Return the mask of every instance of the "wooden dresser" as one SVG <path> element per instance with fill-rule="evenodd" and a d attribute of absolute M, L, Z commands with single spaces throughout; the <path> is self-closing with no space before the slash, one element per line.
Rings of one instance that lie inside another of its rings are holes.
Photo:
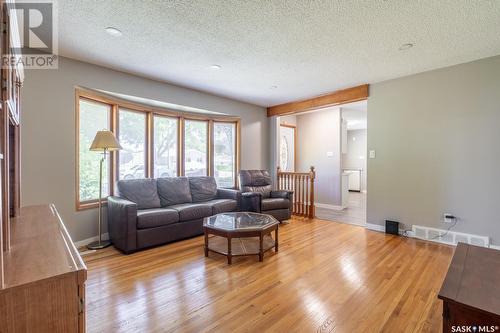
<path fill-rule="evenodd" d="M 443 300 L 443 332 L 452 332 L 453 325 L 458 333 L 456 326 L 465 327 L 470 327 L 471 332 L 500 332 L 500 251 L 466 244 L 458 243 L 451 263 L 438 297 Z"/>
<path fill-rule="evenodd" d="M 9 251 L 4 252 L 3 260 L 4 284 L 0 290 L 0 333 L 15 332 L 66 332 L 85 332 L 85 293 L 86 267 L 71 239 L 56 209 L 52 204 L 44 206 L 31 206 L 22 208 L 19 216 L 12 219 L 11 224 L 11 246 Z"/>

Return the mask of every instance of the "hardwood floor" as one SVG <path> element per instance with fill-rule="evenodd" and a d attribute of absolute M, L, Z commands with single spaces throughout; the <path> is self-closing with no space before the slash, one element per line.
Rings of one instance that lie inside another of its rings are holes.
<path fill-rule="evenodd" d="M 347 207 L 342 210 L 335 210 L 318 207 L 316 207 L 316 216 L 322 219 L 356 225 L 365 226 L 366 224 L 366 200 L 367 194 L 360 192 L 348 192 L 348 198 Z"/>
<path fill-rule="evenodd" d="M 441 330 L 441 303 L 437 298 L 437 293 L 446 273 L 454 247 L 383 234 L 355 226 L 320 220 L 293 219 L 290 224 L 280 227 L 280 248 L 278 253 L 267 252 L 261 264 L 256 257 L 235 257 L 232 265 L 228 267 L 225 257 L 211 253 L 209 258 L 204 257 L 203 236 L 125 256 L 111 247 L 84 258 L 88 266 L 87 295 L 87 332 L 369 332 L 437 332 Z"/>

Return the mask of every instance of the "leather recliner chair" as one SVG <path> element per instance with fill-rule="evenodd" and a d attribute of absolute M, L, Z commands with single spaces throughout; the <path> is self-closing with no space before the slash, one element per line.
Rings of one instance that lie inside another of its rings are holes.
<path fill-rule="evenodd" d="M 242 210 L 251 211 L 271 215 L 281 222 L 290 218 L 292 214 L 293 196 L 293 191 L 281 190 L 272 190 L 272 183 L 270 175 L 267 170 L 241 170 L 239 173 L 239 177 L 240 189 L 242 193 Z"/>

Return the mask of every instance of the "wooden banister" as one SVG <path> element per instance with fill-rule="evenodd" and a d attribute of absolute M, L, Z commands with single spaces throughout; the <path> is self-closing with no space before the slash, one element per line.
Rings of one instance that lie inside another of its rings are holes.
<path fill-rule="evenodd" d="M 289 190 L 294 192 L 293 199 L 293 214 L 299 216 L 314 218 L 315 214 L 314 197 L 315 168 L 312 165 L 309 172 L 282 172 L 279 166 L 277 169 L 277 186 L 278 190 Z"/>

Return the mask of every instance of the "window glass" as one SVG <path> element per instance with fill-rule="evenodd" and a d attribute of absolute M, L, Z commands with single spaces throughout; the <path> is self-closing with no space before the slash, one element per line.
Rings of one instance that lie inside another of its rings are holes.
<path fill-rule="evenodd" d="M 159 116 L 154 116 L 154 177 L 158 178 L 163 177 L 173 177 L 177 176 L 177 155 L 178 123 L 178 119 L 169 117 Z"/>
<path fill-rule="evenodd" d="M 186 176 L 207 176 L 208 143 L 207 139 L 208 129 L 208 121 L 185 120 L 185 124 L 184 139 L 185 143 L 184 148 L 184 168 Z"/>
<path fill-rule="evenodd" d="M 89 149 L 97 132 L 104 129 L 109 129 L 111 106 L 104 104 L 91 101 L 84 99 L 80 99 L 79 104 L 79 167 L 79 198 L 80 202 L 97 200 L 99 196 L 99 168 L 100 160 L 102 156 L 102 152 L 90 151 Z M 103 168 L 103 198 L 109 196 L 109 153 Z"/>
<path fill-rule="evenodd" d="M 119 171 L 119 179 L 131 179 L 146 178 L 146 172 L 146 114 L 141 112 L 130 111 L 123 109 L 119 109 L 119 141 L 122 148 L 119 152 L 119 163 L 118 167 Z"/>
<path fill-rule="evenodd" d="M 235 187 L 236 154 L 236 127 L 235 123 L 222 123 L 214 122 L 214 175 L 219 187 Z"/>

